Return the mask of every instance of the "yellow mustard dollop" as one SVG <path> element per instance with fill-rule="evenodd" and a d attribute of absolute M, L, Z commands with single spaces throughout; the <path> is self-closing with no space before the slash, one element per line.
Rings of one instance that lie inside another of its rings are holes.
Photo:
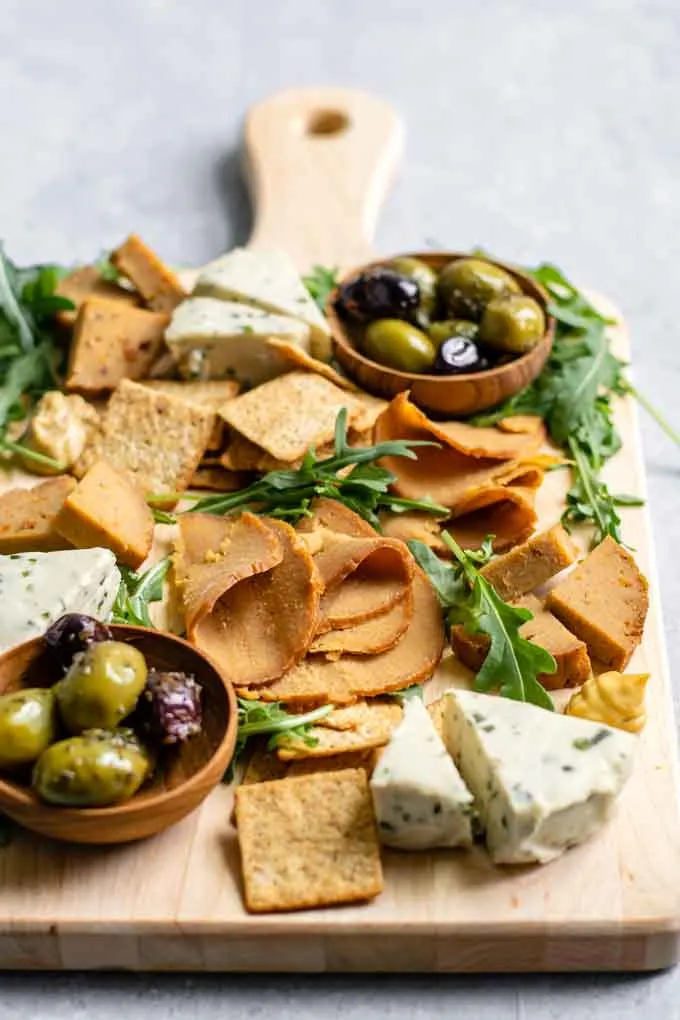
<path fill-rule="evenodd" d="M 567 714 L 602 723 L 631 732 L 640 732 L 646 723 L 645 698 L 645 689 L 650 674 L 625 674 L 615 671 L 610 671 L 589 678 L 580 690 L 571 697 L 566 709 Z"/>

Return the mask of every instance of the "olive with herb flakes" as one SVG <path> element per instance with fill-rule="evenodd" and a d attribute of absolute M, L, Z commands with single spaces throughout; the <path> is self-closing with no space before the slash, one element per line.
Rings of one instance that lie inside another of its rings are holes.
<path fill-rule="evenodd" d="M 66 676 L 55 685 L 54 689 L 61 718 L 66 728 L 75 734 L 91 729 L 113 729 L 133 711 L 145 686 L 148 673 L 146 661 L 142 653 L 132 645 L 117 641 L 106 641 L 93 644 L 85 651 L 76 655 Z"/>
<path fill-rule="evenodd" d="M 385 318 L 398 319 L 413 319 L 418 309 L 421 297 L 419 285 L 416 280 L 388 268 L 376 267 L 360 273 L 341 286 L 336 302 L 336 309 L 343 317 L 362 322 Z"/>
<path fill-rule="evenodd" d="M 441 271 L 438 284 L 438 290 L 442 305 L 450 317 L 479 321 L 486 307 L 492 299 L 511 294 L 520 294 L 521 290 L 517 280 L 502 268 L 484 259 L 472 257 L 457 259 L 447 264 Z"/>
<path fill-rule="evenodd" d="M 59 618 L 46 631 L 43 638 L 47 659 L 63 675 L 68 671 L 75 655 L 86 650 L 91 644 L 112 639 L 112 632 L 106 625 L 87 615 L 76 613 L 70 613 Z"/>
<path fill-rule="evenodd" d="M 146 685 L 138 705 L 140 725 L 151 737 L 166 745 L 174 745 L 185 741 L 201 731 L 202 721 L 201 688 L 193 675 L 180 672 L 163 671 L 150 669 Z"/>
<path fill-rule="evenodd" d="M 488 359 L 482 354 L 474 341 L 461 336 L 454 336 L 447 339 L 441 344 L 433 370 L 438 374 L 464 374 L 482 371 L 490 367 Z"/>
<path fill-rule="evenodd" d="M 51 688 L 25 688 L 0 697 L 0 771 L 10 771 L 33 763 L 57 736 L 57 719 L 55 698 Z"/>
<path fill-rule="evenodd" d="M 363 337 L 362 350 L 372 360 L 400 371 L 417 373 L 429 371 L 434 363 L 437 352 L 435 344 L 425 333 L 409 323 L 396 319 L 381 319 L 369 324 Z"/>
<path fill-rule="evenodd" d="M 153 761 L 147 749 L 131 729 L 94 730 L 54 743 L 42 753 L 34 767 L 32 781 L 33 788 L 40 798 L 51 804 L 75 807 L 103 807 L 123 802 L 133 796 L 153 771 Z"/>
<path fill-rule="evenodd" d="M 479 325 L 469 320 L 461 319 L 447 319 L 431 323 L 427 331 L 431 339 L 439 346 L 446 340 L 453 337 L 460 337 L 475 341 L 479 331 Z"/>
<path fill-rule="evenodd" d="M 545 317 L 541 306 L 531 297 L 524 295 L 507 295 L 490 301 L 485 310 L 480 324 L 479 337 L 488 346 L 504 352 L 515 354 L 523 354 L 533 349 L 544 335 L 546 327 Z"/>

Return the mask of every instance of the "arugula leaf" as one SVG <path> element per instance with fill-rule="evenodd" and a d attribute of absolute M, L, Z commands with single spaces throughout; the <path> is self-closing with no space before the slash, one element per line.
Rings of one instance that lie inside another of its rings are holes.
<path fill-rule="evenodd" d="M 25 419 L 29 412 L 32 402 L 57 384 L 59 363 L 63 358 L 63 352 L 55 340 L 53 318 L 55 311 L 74 308 L 73 302 L 54 294 L 62 271 L 59 267 L 47 265 L 19 268 L 9 259 L 0 244 L 0 451 L 9 454 L 18 452 L 6 436 L 8 421 Z"/>
<path fill-rule="evenodd" d="M 149 614 L 149 603 L 162 601 L 164 581 L 170 567 L 170 557 L 166 556 L 140 574 L 123 565 L 119 565 L 121 581 L 112 612 L 112 622 L 152 628 L 154 627 Z"/>
<path fill-rule="evenodd" d="M 310 274 L 302 277 L 303 283 L 322 312 L 325 310 L 326 303 L 329 296 L 338 284 L 338 268 L 329 268 L 318 265 L 314 265 Z"/>
<path fill-rule="evenodd" d="M 317 740 L 309 735 L 310 727 L 333 711 L 334 705 L 325 705 L 303 714 L 291 714 L 278 702 L 266 703 L 237 698 L 238 708 L 238 728 L 234 755 L 224 778 L 228 783 L 233 777 L 235 767 L 250 739 L 256 736 L 268 735 L 267 749 L 271 750 L 276 747 L 280 739 L 285 736 L 294 736 L 305 741 L 310 746 L 316 746 Z"/>
<path fill-rule="evenodd" d="M 600 313 L 567 279 L 557 267 L 547 263 L 528 271 L 550 294 L 549 312 L 558 320 L 552 352 L 542 373 L 530 386 L 493 411 L 471 419 L 473 424 L 490 425 L 515 414 L 536 414 L 543 418 L 552 440 L 570 454 L 574 479 L 566 500 L 566 508 L 561 520 L 567 528 L 585 521 L 593 526 L 593 544 L 597 544 L 607 535 L 621 542 L 621 519 L 616 507 L 639 504 L 636 496 L 613 496 L 601 475 L 604 464 L 620 448 L 621 440 L 612 418 L 612 401 L 615 396 L 634 392 L 624 375 L 626 365 L 612 354 L 607 329 L 613 322 Z M 680 445 L 680 439 L 662 419 L 661 423 Z"/>
<path fill-rule="evenodd" d="M 463 624 L 469 632 L 486 634 L 491 642 L 483 664 L 475 679 L 475 689 L 482 692 L 498 691 L 502 696 L 532 703 L 549 710 L 553 709 L 552 700 L 537 679 L 539 674 L 555 672 L 557 665 L 552 655 L 544 649 L 522 637 L 519 632 L 521 625 L 533 617 L 529 610 L 512 606 L 503 601 L 488 581 L 481 575 L 469 554 L 463 551 L 448 533 L 443 532 L 442 537 L 456 558 L 456 564 L 446 564 L 421 542 L 413 541 L 408 543 L 412 553 L 433 584 L 443 609 L 447 631 L 455 624 Z"/>
<path fill-rule="evenodd" d="M 108 254 L 104 254 L 92 265 L 106 282 L 117 282 L 121 275 L 117 267 L 113 265 L 109 258 Z"/>
<path fill-rule="evenodd" d="M 294 522 L 308 514 L 311 503 L 316 497 L 326 497 L 339 501 L 369 522 L 376 530 L 380 530 L 379 512 L 386 508 L 400 513 L 409 510 L 422 510 L 440 516 L 447 516 L 448 510 L 428 499 L 410 500 L 395 497 L 389 490 L 396 476 L 375 462 L 388 456 L 416 459 L 414 448 L 437 444 L 424 441 L 387 441 L 371 447 L 351 447 L 347 441 L 347 411 L 344 407 L 338 414 L 335 429 L 335 450 L 333 455 L 323 460 L 317 460 L 313 449 L 308 451 L 299 468 L 270 472 L 244 489 L 231 493 L 198 498 L 189 512 L 201 511 L 216 514 L 225 514 L 244 509 Z M 167 501 L 170 493 L 147 496 L 150 505 Z"/>

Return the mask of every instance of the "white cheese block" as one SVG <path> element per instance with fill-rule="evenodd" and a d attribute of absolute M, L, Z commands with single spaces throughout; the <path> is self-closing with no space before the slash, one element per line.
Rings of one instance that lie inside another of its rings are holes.
<path fill-rule="evenodd" d="M 405 850 L 425 850 L 437 847 L 467 846 L 472 842 L 473 798 L 461 778 L 436 730 L 428 712 L 419 698 L 405 702 L 403 717 L 382 754 L 370 782 L 380 841 L 387 846 Z"/>
<path fill-rule="evenodd" d="M 120 575 L 113 552 L 103 548 L 14 554 L 0 557 L 0 652 L 43 633 L 49 625 L 66 613 L 79 612 L 106 622 L 109 618 L 120 583 Z"/>
<path fill-rule="evenodd" d="M 278 315 L 290 316 L 307 324 L 311 331 L 311 354 L 326 362 L 330 357 L 330 327 L 307 290 L 290 257 L 281 249 L 252 249 L 236 248 L 205 267 L 198 279 L 194 293 L 252 305 Z"/>
<path fill-rule="evenodd" d="M 444 740 L 475 800 L 491 857 L 498 863 L 548 862 L 595 833 L 609 817 L 614 802 L 630 774 L 636 743 L 634 734 L 502 697 L 452 689 L 445 693 Z"/>
<path fill-rule="evenodd" d="M 165 334 L 166 343 L 179 365 L 199 361 L 202 378 L 234 377 L 247 386 L 258 385 L 289 370 L 290 366 L 279 354 L 266 343 L 267 338 L 274 337 L 285 340 L 309 353 L 309 328 L 305 323 L 230 301 L 224 301 L 208 297 L 188 298 L 177 306 Z"/>

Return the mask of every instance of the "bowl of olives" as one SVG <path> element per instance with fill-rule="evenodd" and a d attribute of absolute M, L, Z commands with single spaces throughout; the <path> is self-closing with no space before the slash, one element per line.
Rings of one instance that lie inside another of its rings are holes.
<path fill-rule="evenodd" d="M 326 311 L 332 328 L 336 358 L 351 377 L 370 393 L 390 399 L 407 388 L 416 404 L 437 415 L 462 416 L 488 409 L 511 397 L 532 382 L 542 370 L 551 348 L 554 334 L 554 320 L 549 316 L 547 294 L 530 276 L 510 267 L 483 257 L 446 252 L 429 252 L 404 255 L 367 264 L 345 276 L 328 300 Z"/>
<path fill-rule="evenodd" d="M 26 828 L 53 838 L 82 843 L 121 843 L 144 838 L 173 825 L 195 809 L 221 780 L 232 758 L 236 741 L 237 709 L 233 688 L 207 656 L 174 635 L 126 625 L 106 625 L 79 614 L 70 614 L 55 622 L 44 635 L 9 650 L 0 657 L 0 810 Z"/>

